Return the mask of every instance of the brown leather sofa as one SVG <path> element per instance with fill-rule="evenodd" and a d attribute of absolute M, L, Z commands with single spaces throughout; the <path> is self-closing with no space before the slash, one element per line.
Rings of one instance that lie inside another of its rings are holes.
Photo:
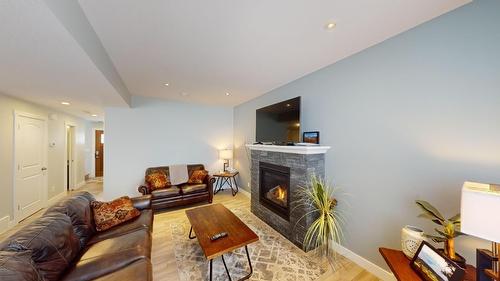
<path fill-rule="evenodd" d="M 151 188 L 146 184 L 139 186 L 138 190 L 144 195 L 151 195 L 152 206 L 153 210 L 158 210 L 172 207 L 188 205 L 193 203 L 207 201 L 208 203 L 212 203 L 213 195 L 213 184 L 216 180 L 212 176 L 207 175 L 202 184 L 188 184 L 174 185 L 164 189 L 151 190 Z M 145 175 L 146 177 L 155 171 L 161 170 L 169 177 L 169 166 L 163 166 L 161 167 L 152 167 L 147 169 Z M 204 166 L 201 164 L 193 164 L 191 165 L 187 165 L 188 169 L 188 174 L 191 175 L 194 170 L 205 170 Z"/>
<path fill-rule="evenodd" d="M 96 232 L 90 203 L 94 198 L 89 192 L 81 192 L 66 198 L 51 207 L 40 217 L 0 243 L 0 280 L 5 281 L 23 280 L 44 281 L 67 280 L 77 281 L 92 280 L 104 281 L 143 280 L 152 280 L 152 270 L 151 257 L 153 217 L 151 206 L 150 196 L 132 198 L 135 207 L 141 211 L 141 216 L 103 232 Z"/>

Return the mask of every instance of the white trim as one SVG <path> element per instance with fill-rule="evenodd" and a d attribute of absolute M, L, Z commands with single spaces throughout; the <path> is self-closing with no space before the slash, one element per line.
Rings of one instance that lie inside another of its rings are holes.
<path fill-rule="evenodd" d="M 42 144 L 43 150 L 42 154 L 43 156 L 43 167 L 48 167 L 48 122 L 47 117 L 26 112 L 15 110 L 13 112 L 14 117 L 13 130 L 13 155 L 14 155 L 12 164 L 13 170 L 12 177 L 13 175 L 13 189 L 12 204 L 13 220 L 11 221 L 12 225 L 16 225 L 21 219 L 19 216 L 19 211 L 16 207 L 17 201 L 17 191 L 16 187 L 17 183 L 17 171 L 18 173 L 17 164 L 17 135 L 17 125 L 20 117 L 24 117 L 31 118 L 43 121 L 44 127 L 43 146 Z M 44 179 L 44 183 L 42 189 L 42 205 L 45 206 L 47 202 L 48 192 L 48 173 L 47 171 L 43 173 Z"/>
<path fill-rule="evenodd" d="M 396 280 L 395 276 L 391 273 L 387 271 L 375 264 L 361 256 L 346 248 L 341 245 L 334 243 L 334 249 L 340 254 L 344 256 L 352 261 L 361 267 L 373 274 L 382 280 Z"/>
<path fill-rule="evenodd" d="M 251 194 L 247 191 L 241 188 L 240 187 L 238 192 L 247 197 L 247 198 L 251 198 Z"/>
<path fill-rule="evenodd" d="M 245 146 L 251 150 L 269 151 L 286 153 L 303 154 L 325 154 L 330 148 L 330 146 L 315 146 L 317 145 L 311 146 L 292 146 L 270 145 L 258 145 L 246 144 Z"/>
<path fill-rule="evenodd" d="M 65 191 L 62 192 L 54 196 L 47 201 L 46 207 L 50 207 L 51 206 L 67 195 L 67 192 Z"/>
<path fill-rule="evenodd" d="M 68 159 L 67 158 L 68 143 L 67 134 L 68 136 L 67 128 L 68 126 L 72 130 L 71 135 L 72 141 L 71 139 L 72 145 L 71 143 L 72 151 L 72 162 L 70 165 L 70 171 L 69 190 L 75 189 L 76 183 L 76 168 L 77 164 L 76 141 L 76 137 L 77 125 L 73 122 L 65 120 L 64 123 L 64 152 L 63 173 L 64 177 L 63 178 L 64 182 L 63 183 L 64 190 L 67 190 L 67 163 Z"/>
<path fill-rule="evenodd" d="M 0 234 L 6 232 L 10 227 L 10 216 L 6 216 L 0 219 Z"/>

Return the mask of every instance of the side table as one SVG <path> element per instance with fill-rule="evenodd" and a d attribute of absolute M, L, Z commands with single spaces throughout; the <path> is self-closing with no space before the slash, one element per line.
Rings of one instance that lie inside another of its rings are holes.
<path fill-rule="evenodd" d="M 223 190 L 223 186 L 227 183 L 230 187 L 232 192 L 233 197 L 234 196 L 238 193 L 239 189 L 237 182 L 235 177 L 240 173 L 237 171 L 235 172 L 225 172 L 217 173 L 212 176 L 216 178 L 216 180 L 214 190 L 214 194 L 216 194 L 220 191 Z"/>

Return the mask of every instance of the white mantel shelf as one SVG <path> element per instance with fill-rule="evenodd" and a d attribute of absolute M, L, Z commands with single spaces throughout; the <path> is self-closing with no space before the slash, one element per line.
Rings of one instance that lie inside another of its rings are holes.
<path fill-rule="evenodd" d="M 252 150 L 270 151 L 277 152 L 287 153 L 302 154 L 325 154 L 330 148 L 330 146 L 286 146 L 274 145 L 246 144 L 246 147 Z"/>

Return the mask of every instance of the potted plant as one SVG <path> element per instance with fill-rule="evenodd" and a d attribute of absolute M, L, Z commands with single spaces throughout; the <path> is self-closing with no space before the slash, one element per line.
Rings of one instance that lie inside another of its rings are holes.
<path fill-rule="evenodd" d="M 308 187 L 301 189 L 302 199 L 300 205 L 304 206 L 308 210 L 307 215 L 312 214 L 316 218 L 307 229 L 304 240 L 304 245 L 307 250 L 315 249 L 319 255 L 328 259 L 329 262 L 333 267 L 336 257 L 335 251 L 333 251 L 333 243 L 340 244 L 342 236 L 342 219 L 339 211 L 337 207 L 338 202 L 335 196 L 336 190 L 333 186 L 326 183 L 321 179 L 312 174 Z"/>
<path fill-rule="evenodd" d="M 444 243 L 444 247 L 442 250 L 446 256 L 456 262 L 460 265 L 464 267 L 465 265 L 465 259 L 461 256 L 455 252 L 455 238 L 461 235 L 465 234 L 459 231 L 460 225 L 460 214 L 457 214 L 447 219 L 433 206 L 429 202 L 421 200 L 416 200 L 416 204 L 424 212 L 417 217 L 428 219 L 441 226 L 441 229 L 435 228 L 437 235 L 423 234 L 437 243 Z"/>

